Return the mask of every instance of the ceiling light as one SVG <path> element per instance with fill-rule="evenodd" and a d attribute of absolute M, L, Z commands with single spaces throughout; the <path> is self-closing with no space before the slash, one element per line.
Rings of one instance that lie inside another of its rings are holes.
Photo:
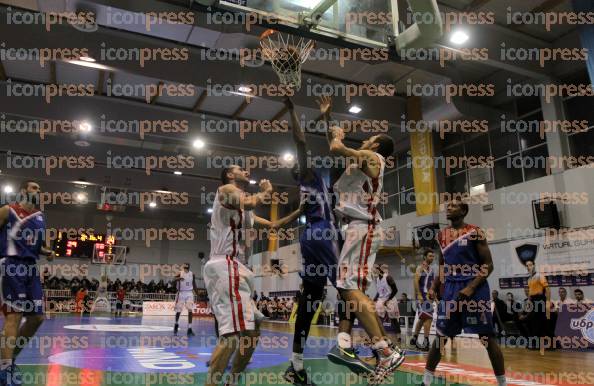
<path fill-rule="evenodd" d="M 156 208 L 157 204 L 154 202 L 150 202 L 149 205 L 150 208 Z"/>
<path fill-rule="evenodd" d="M 255 180 L 251 180 L 248 182 L 252 185 L 258 184 L 257 183 L 257 181 Z"/>
<path fill-rule="evenodd" d="M 181 176 L 183 173 L 180 171 L 174 171 L 173 173 L 176 175 Z"/>
<path fill-rule="evenodd" d="M 78 59 L 85 62 L 95 62 L 97 61 L 93 58 L 88 56 L 82 56 Z"/>
<path fill-rule="evenodd" d="M 87 121 L 82 121 L 79 125 L 79 127 L 78 127 L 81 132 L 87 133 L 91 131 L 92 129 L 92 125 Z"/>
<path fill-rule="evenodd" d="M 359 114 L 362 110 L 362 108 L 356 105 L 354 105 L 350 107 L 349 112 L 353 114 Z"/>
<path fill-rule="evenodd" d="M 68 63 L 91 68 L 97 69 L 110 71 L 114 69 L 113 68 L 100 64 L 86 61 L 82 60 L 69 60 Z"/>
<path fill-rule="evenodd" d="M 205 147 L 205 143 L 204 141 L 200 139 L 196 139 L 193 143 L 193 147 L 197 149 L 201 149 Z"/>
<path fill-rule="evenodd" d="M 78 140 L 74 142 L 75 145 L 81 147 L 89 147 L 90 145 L 91 144 L 87 141 L 83 140 Z"/>
<path fill-rule="evenodd" d="M 247 86 L 241 86 L 238 88 L 238 92 L 239 91 L 243 93 L 250 93 L 252 92 L 252 88 Z"/>
<path fill-rule="evenodd" d="M 452 33 L 450 37 L 450 42 L 454 44 L 459 45 L 466 43 L 469 39 L 469 35 L 463 31 L 458 30 Z"/>
<path fill-rule="evenodd" d="M 9 194 L 13 192 L 13 187 L 10 185 L 5 185 L 3 191 L 5 192 L 3 193 Z"/>
<path fill-rule="evenodd" d="M 283 155 L 283 160 L 287 162 L 289 162 L 293 161 L 294 157 L 291 153 L 288 152 Z"/>
<path fill-rule="evenodd" d="M 209 213 L 213 213 L 213 209 L 212 208 L 208 208 L 207 211 Z"/>
<path fill-rule="evenodd" d="M 74 197 L 77 202 L 82 203 L 88 201 L 88 197 L 86 193 L 82 192 L 77 192 Z"/>

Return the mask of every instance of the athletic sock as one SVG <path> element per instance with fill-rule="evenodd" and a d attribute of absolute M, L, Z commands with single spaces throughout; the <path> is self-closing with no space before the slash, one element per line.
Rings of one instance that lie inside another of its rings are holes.
<path fill-rule="evenodd" d="M 11 366 L 13 362 L 13 360 L 9 359 L 1 359 L 0 362 L 0 370 L 5 370 Z"/>
<path fill-rule="evenodd" d="M 389 346 L 388 342 L 384 339 L 383 339 L 373 344 L 372 348 L 375 350 L 385 349 L 385 348 L 389 347 Z"/>
<path fill-rule="evenodd" d="M 350 334 L 343 332 L 339 332 L 337 336 L 338 346 L 343 349 L 348 349 L 352 348 L 352 339 Z"/>
<path fill-rule="evenodd" d="M 425 369 L 423 376 L 423 385 L 426 386 L 430 386 L 434 378 L 434 372 L 428 371 L 430 370 Z"/>
<path fill-rule="evenodd" d="M 506 377 L 505 375 L 498 375 L 500 376 L 496 376 L 496 378 L 498 386 L 507 386 Z"/>
<path fill-rule="evenodd" d="M 294 369 L 298 372 L 303 370 L 304 369 L 303 358 L 303 354 L 301 353 L 292 353 L 291 361 Z"/>

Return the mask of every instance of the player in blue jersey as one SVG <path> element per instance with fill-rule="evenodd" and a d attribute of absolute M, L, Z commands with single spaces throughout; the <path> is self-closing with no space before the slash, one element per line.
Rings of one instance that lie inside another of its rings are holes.
<path fill-rule="evenodd" d="M 326 284 L 328 280 L 336 286 L 338 247 L 338 233 L 335 223 L 332 204 L 332 194 L 327 183 L 317 170 L 309 167 L 307 160 L 307 147 L 304 133 L 300 125 L 291 100 L 287 98 L 285 102 L 291 117 L 291 126 L 293 137 L 297 150 L 297 164 L 294 170 L 294 176 L 299 183 L 300 193 L 303 204 L 303 213 L 306 218 L 306 227 L 300 237 L 300 245 L 303 262 L 303 268 L 300 274 L 303 281 L 303 292 L 299 298 L 293 343 L 293 352 L 290 365 L 285 374 L 285 379 L 296 385 L 313 385 L 304 367 L 303 360 L 303 351 L 309 334 L 311 323 L 323 297 Z"/>
<path fill-rule="evenodd" d="M 37 262 L 40 255 L 44 255 L 51 261 L 56 255 L 47 247 L 45 235 L 46 229 L 44 214 L 36 208 L 39 202 L 40 188 L 39 184 L 33 181 L 27 181 L 21 185 L 20 194 L 16 203 L 0 207 L 0 267 L 1 271 L 0 284 L 0 300 L 5 318 L 3 329 L 3 342 L 0 349 L 0 385 L 21 385 L 20 373 L 15 365 L 14 361 L 26 343 L 36 332 L 43 321 L 43 294 Z"/>
<path fill-rule="evenodd" d="M 444 277 L 444 286 L 438 308 L 437 335 L 429 351 L 422 385 L 431 386 L 436 368 L 441 359 L 441 345 L 445 344 L 447 338 L 453 338 L 463 331 L 472 334 L 478 334 L 488 353 L 499 386 L 506 386 L 504 358 L 494 332 L 490 300 L 490 292 L 487 279 L 493 270 L 493 262 L 485 234 L 479 227 L 463 222 L 469 210 L 468 205 L 458 200 L 447 203 L 447 218 L 452 224 L 438 233 L 437 240 L 441 249 L 440 264 L 440 274 L 436 277 L 428 294 L 428 298 L 435 298 L 441 286 L 441 278 Z"/>
<path fill-rule="evenodd" d="M 427 295 L 432 286 L 435 276 L 432 266 L 434 260 L 435 254 L 433 250 L 427 249 L 423 254 L 423 260 L 415 272 L 414 284 L 415 296 L 417 303 L 417 321 L 410 344 L 426 352 L 429 348 L 429 336 L 432 323 L 434 310 L 433 305 L 433 301 L 429 299 Z M 419 345 L 418 338 L 421 328 L 424 328 L 424 342 Z"/>

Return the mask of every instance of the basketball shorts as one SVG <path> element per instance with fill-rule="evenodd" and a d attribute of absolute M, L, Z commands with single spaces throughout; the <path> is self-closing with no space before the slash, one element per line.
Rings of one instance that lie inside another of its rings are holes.
<path fill-rule="evenodd" d="M 302 279 L 315 284 L 326 285 L 327 279 L 336 287 L 338 252 L 338 231 L 330 224 L 326 221 L 317 221 L 308 225 L 300 237 L 300 246 L 303 263 L 303 267 L 300 275 Z"/>
<path fill-rule="evenodd" d="M 253 283 L 254 277 L 253 272 L 240 262 L 235 259 L 228 258 L 218 258 L 213 260 L 212 258 L 204 265 L 204 279 L 212 310 L 218 322 L 220 336 L 252 330 L 256 329 L 256 321 L 262 319 L 263 315 L 257 310 L 252 298 L 254 287 Z"/>
<path fill-rule="evenodd" d="M 488 283 L 485 283 L 478 288 L 470 299 L 458 301 L 458 293 L 469 284 L 472 279 L 461 281 L 446 281 L 442 298 L 439 303 L 438 308 L 438 318 L 436 324 L 436 328 L 439 335 L 449 337 L 453 337 L 459 335 L 463 331 L 470 334 L 476 334 L 489 336 L 494 334 L 493 316 L 491 310 L 490 292 Z"/>
<path fill-rule="evenodd" d="M 43 292 L 38 267 L 35 259 L 28 258 L 8 257 L 0 259 L 0 302 L 5 313 L 23 313 L 27 315 L 36 315 L 43 314 L 44 307 Z"/>
<path fill-rule="evenodd" d="M 187 308 L 188 312 L 193 312 L 194 306 L 194 295 L 193 291 L 182 291 L 177 293 L 176 297 L 175 308 L 175 312 L 178 313 L 184 311 L 182 310 Z"/>
<path fill-rule="evenodd" d="M 378 299 L 376 302 L 376 311 L 379 317 L 383 319 L 387 313 L 389 319 L 396 319 L 400 316 L 399 312 L 397 299 L 395 297 L 390 300 L 386 301 L 387 300 Z"/>
<path fill-rule="evenodd" d="M 344 235 L 344 242 L 340 254 L 338 263 L 339 273 L 337 283 L 337 288 L 348 290 L 352 290 L 357 289 L 365 292 L 369 281 L 370 270 L 369 267 L 373 266 L 383 233 L 378 224 L 369 224 L 365 221 L 352 221 L 348 225 Z"/>

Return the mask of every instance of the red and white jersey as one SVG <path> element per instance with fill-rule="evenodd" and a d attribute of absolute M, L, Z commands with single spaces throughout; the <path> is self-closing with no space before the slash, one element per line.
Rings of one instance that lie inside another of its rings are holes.
<path fill-rule="evenodd" d="M 253 212 L 234 208 L 219 201 L 219 191 L 217 190 L 213 207 L 210 226 L 210 241 L 211 247 L 210 260 L 223 259 L 230 257 L 236 259 L 246 265 L 250 246 L 246 241 L 246 230 L 254 227 Z"/>
<path fill-rule="evenodd" d="M 339 217 L 367 221 L 381 221 L 381 217 L 377 209 L 377 205 L 380 201 L 383 187 L 383 181 L 385 165 L 385 160 L 380 154 L 375 153 L 380 162 L 380 170 L 377 178 L 372 178 L 366 175 L 357 163 L 350 164 L 342 175 L 334 185 L 334 191 L 339 197 L 335 210 Z"/>

